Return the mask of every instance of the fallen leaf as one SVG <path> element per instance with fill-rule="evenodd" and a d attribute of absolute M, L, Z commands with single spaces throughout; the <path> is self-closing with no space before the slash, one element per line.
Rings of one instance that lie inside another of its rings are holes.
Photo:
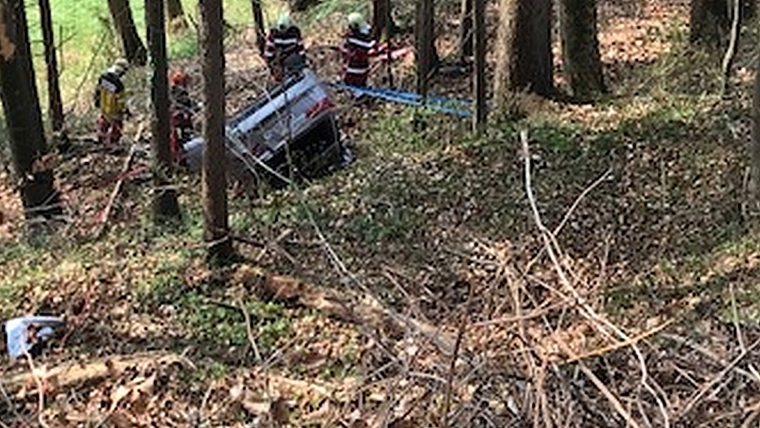
<path fill-rule="evenodd" d="M 290 417 L 289 412 L 289 405 L 283 397 L 279 397 L 271 404 L 270 413 L 273 420 L 276 424 L 283 425 L 289 422 Z"/>
<path fill-rule="evenodd" d="M 271 407 L 270 402 L 263 402 L 247 400 L 243 400 L 241 404 L 244 409 L 250 414 L 254 416 L 262 417 L 268 415 Z"/>
<path fill-rule="evenodd" d="M 418 425 L 417 424 L 410 420 L 404 419 L 399 419 L 394 421 L 387 427 L 392 428 L 414 428 Z"/>

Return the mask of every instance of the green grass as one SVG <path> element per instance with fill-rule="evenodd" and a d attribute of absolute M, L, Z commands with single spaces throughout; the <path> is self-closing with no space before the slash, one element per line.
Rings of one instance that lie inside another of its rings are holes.
<path fill-rule="evenodd" d="M 120 42 L 111 28 L 109 11 L 105 0 L 55 0 L 50 3 L 59 60 L 59 76 L 64 100 L 64 104 L 67 108 L 78 99 L 88 100 L 91 83 L 109 62 L 121 55 Z M 176 34 L 167 34 L 169 59 L 185 59 L 193 57 L 198 53 L 197 38 L 194 27 L 200 23 L 197 8 L 197 1 L 183 0 L 183 6 L 191 24 L 187 31 Z M 29 1 L 26 5 L 39 92 L 43 111 L 46 110 L 45 71 L 42 40 L 37 3 Z M 234 28 L 239 29 L 250 24 L 252 17 L 249 0 L 224 0 L 224 20 Z M 143 1 L 133 0 L 130 3 L 135 23 L 144 44 L 146 36 Z M 265 2 L 266 16 L 271 20 L 280 2 Z"/>

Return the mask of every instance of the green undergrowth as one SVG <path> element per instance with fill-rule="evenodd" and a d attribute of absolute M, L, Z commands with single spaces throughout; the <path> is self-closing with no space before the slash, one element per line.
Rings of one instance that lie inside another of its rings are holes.
<path fill-rule="evenodd" d="M 296 188 L 270 190 L 258 199 L 231 198 L 229 223 L 234 233 L 259 242 L 278 244 L 266 249 L 236 246 L 249 263 L 331 288 L 355 287 L 357 280 L 400 309 L 407 300 L 397 283 L 413 284 L 425 298 L 421 310 L 432 320 L 466 300 L 465 283 L 472 278 L 475 244 L 510 249 L 512 260 L 521 267 L 542 248 L 526 193 L 526 157 L 518 135 L 527 130 L 531 184 L 543 225 L 557 231 L 557 242 L 568 259 L 583 267 L 582 279 L 603 284 L 593 294 L 613 316 L 632 326 L 659 315 L 693 323 L 710 316 L 720 321 L 756 324 L 760 319 L 760 296 L 757 285 L 760 239 L 748 229 L 743 211 L 748 153 L 745 140 L 749 132 L 749 87 L 739 85 L 732 100 L 720 100 L 714 95 L 715 77 L 707 74 L 697 88 L 693 74 L 680 73 L 698 54 L 679 61 L 669 56 L 662 60 L 658 82 L 683 74 L 657 86 L 645 84 L 624 95 L 612 96 L 585 110 L 548 109 L 518 121 L 493 123 L 481 137 L 470 134 L 468 122 L 435 113 L 377 105 L 363 121 L 367 127 L 354 134 L 352 145 L 358 160 L 349 167 Z M 245 286 L 203 266 L 204 248 L 198 177 L 186 176 L 179 184 L 184 217 L 180 226 L 156 229 L 147 213 L 148 197 L 132 189 L 140 215 L 119 219 L 101 241 L 14 243 L 0 247 L 0 316 L 10 316 L 44 306 L 73 311 L 65 302 L 93 284 L 106 284 L 113 302 L 130 302 L 128 313 L 166 324 L 168 340 L 178 347 L 192 348 L 210 359 L 201 376 L 224 377 L 237 363 L 253 361 L 249 333 L 256 337 L 261 353 L 268 355 L 298 334 L 297 323 L 316 314 L 257 299 Z M 353 356 L 322 371 L 325 378 L 348 374 Z M 307 370 L 294 364 L 292 371 Z"/>
<path fill-rule="evenodd" d="M 79 100 L 88 101 L 92 85 L 98 74 L 115 59 L 123 55 L 118 37 L 113 31 L 107 2 L 98 0 L 62 0 L 50 2 L 58 56 L 59 77 L 64 104 L 68 108 Z M 170 60 L 194 58 L 199 52 L 198 38 L 200 21 L 197 2 L 184 0 L 183 8 L 188 20 L 188 27 L 180 31 L 167 33 L 167 47 Z M 37 3 L 27 3 L 27 12 L 38 87 L 45 88 L 45 67 L 39 13 Z M 243 0 L 224 1 L 224 19 L 227 24 L 228 36 L 241 32 L 252 25 L 251 2 Z M 146 38 L 144 4 L 139 1 L 131 1 L 132 15 L 143 43 L 147 43 Z M 265 13 L 269 20 L 274 20 L 279 2 L 264 2 Z M 47 105 L 47 91 L 41 90 L 39 94 L 43 112 Z"/>
<path fill-rule="evenodd" d="M 533 188 L 543 221 L 550 229 L 557 228 L 574 202 L 593 182 L 600 180 L 572 212 L 557 238 L 569 257 L 611 271 L 607 301 L 612 312 L 638 310 L 651 305 L 654 312 L 667 310 L 676 299 L 722 291 L 724 283 L 718 280 L 673 292 L 663 284 L 677 280 L 661 274 L 668 263 L 693 274 L 704 260 L 748 237 L 742 211 L 747 153 L 741 134 L 748 131 L 748 98 L 720 102 L 714 98 L 679 94 L 666 97 L 643 96 L 633 101 L 611 99 L 597 107 L 634 112 L 603 128 L 588 128 L 583 121 L 567 122 L 547 114 L 493 126 L 479 139 L 466 132 L 468 124 L 435 116 L 435 125 L 413 131 L 420 118 L 408 110 L 383 110 L 371 119 L 370 129 L 355 145 L 360 160 L 349 169 L 319 181 L 301 191 L 283 191 L 268 195 L 251 208 L 233 215 L 233 226 L 249 231 L 293 229 L 302 239 L 314 239 L 317 227 L 350 271 L 362 274 L 393 302 L 398 297 L 388 282 L 372 277 L 386 266 L 402 267 L 409 272 L 426 273 L 432 292 L 445 296 L 465 272 L 448 254 L 466 247 L 473 239 L 491 243 L 508 242 L 526 257 L 540 248 L 525 192 L 524 159 L 518 135 L 522 129 L 528 130 Z M 307 275 L 329 282 L 344 281 L 319 249 L 296 255 L 307 260 L 321 260 L 327 267 L 309 269 Z M 720 311 L 725 301 L 707 299 Z M 648 107 L 632 111 L 635 103 Z"/>

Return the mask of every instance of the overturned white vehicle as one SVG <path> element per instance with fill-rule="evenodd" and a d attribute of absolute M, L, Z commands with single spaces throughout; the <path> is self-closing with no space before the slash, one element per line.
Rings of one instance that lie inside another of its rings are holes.
<path fill-rule="evenodd" d="M 236 180 L 246 183 L 258 183 L 260 178 L 276 186 L 290 182 L 291 178 L 312 178 L 320 176 L 345 162 L 347 153 L 341 142 L 340 135 L 335 116 L 334 105 L 328 92 L 312 70 L 305 68 L 289 75 L 282 84 L 260 98 L 255 103 L 233 117 L 226 125 L 226 139 L 228 171 Z M 195 138 L 184 144 L 184 163 L 192 170 L 200 170 L 204 142 L 202 138 Z"/>

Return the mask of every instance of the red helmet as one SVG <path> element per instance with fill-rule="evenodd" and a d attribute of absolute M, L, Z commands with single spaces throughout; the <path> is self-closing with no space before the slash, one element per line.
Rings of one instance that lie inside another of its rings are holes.
<path fill-rule="evenodd" d="M 189 82 L 189 78 L 186 73 L 180 71 L 176 71 L 171 74 L 170 81 L 171 86 L 187 86 Z"/>

